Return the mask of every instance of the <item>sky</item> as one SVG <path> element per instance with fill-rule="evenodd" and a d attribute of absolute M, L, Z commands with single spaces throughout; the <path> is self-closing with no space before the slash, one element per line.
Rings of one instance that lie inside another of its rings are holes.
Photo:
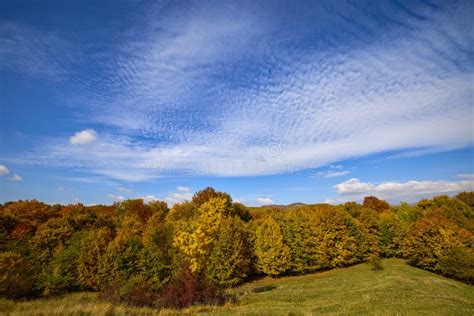
<path fill-rule="evenodd" d="M 39 1 L 5 0 L 0 2 L 0 202 L 23 199 L 37 199 L 51 203 L 108 204 L 130 198 L 159 199 L 172 204 L 191 198 L 194 192 L 208 186 L 230 193 L 235 200 L 250 205 L 359 201 L 370 194 L 395 203 L 474 189 L 474 40 L 474 1 L 137 1 Z"/>

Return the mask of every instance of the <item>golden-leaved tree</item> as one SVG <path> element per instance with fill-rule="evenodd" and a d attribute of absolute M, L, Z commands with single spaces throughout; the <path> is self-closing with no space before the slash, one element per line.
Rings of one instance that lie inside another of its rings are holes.
<path fill-rule="evenodd" d="M 213 197 L 201 205 L 198 210 L 198 216 L 190 223 L 187 230 L 178 231 L 174 240 L 174 244 L 185 254 L 189 261 L 191 271 L 196 272 L 201 271 L 204 266 L 207 259 L 212 248 L 212 244 L 223 219 L 227 216 L 229 210 L 228 207 L 228 203 L 227 198 Z"/>
<path fill-rule="evenodd" d="M 276 276 L 288 271 L 291 267 L 292 262 L 291 253 L 291 249 L 285 244 L 279 223 L 271 216 L 267 216 L 257 223 L 255 234 L 254 249 L 257 261 L 256 264 L 257 269 L 262 272 L 269 275 Z"/>
<path fill-rule="evenodd" d="M 101 257 L 105 254 L 108 245 L 113 238 L 110 229 L 106 228 L 97 229 L 91 230 L 84 235 L 81 241 L 81 252 L 78 261 L 78 268 L 79 278 L 83 286 L 87 288 L 91 288 L 96 290 L 100 289 L 101 283 L 100 271 Z"/>
<path fill-rule="evenodd" d="M 459 226 L 453 221 L 437 214 L 433 214 L 424 217 L 413 223 L 409 229 L 403 243 L 403 254 L 412 264 L 431 271 L 442 273 L 442 268 L 440 264 L 440 259 L 448 256 L 453 249 L 469 249 L 474 245 L 474 240 L 472 234 L 467 230 Z"/>

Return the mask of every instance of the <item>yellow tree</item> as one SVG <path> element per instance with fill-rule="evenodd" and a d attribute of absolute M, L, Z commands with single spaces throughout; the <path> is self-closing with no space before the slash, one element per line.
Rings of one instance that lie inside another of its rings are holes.
<path fill-rule="evenodd" d="M 202 269 L 209 254 L 216 234 L 222 221 L 229 214 L 229 206 L 228 199 L 220 197 L 213 197 L 201 205 L 198 210 L 198 215 L 196 219 L 190 223 L 188 230 L 178 232 L 174 239 L 174 243 L 188 258 L 192 272 L 196 272 Z"/>
<path fill-rule="evenodd" d="M 266 274 L 274 276 L 281 274 L 290 269 L 292 261 L 290 248 L 285 244 L 279 224 L 273 217 L 268 216 L 262 220 L 262 222 L 257 224 L 255 235 L 255 254 L 257 258 L 256 266 L 258 270 Z"/>

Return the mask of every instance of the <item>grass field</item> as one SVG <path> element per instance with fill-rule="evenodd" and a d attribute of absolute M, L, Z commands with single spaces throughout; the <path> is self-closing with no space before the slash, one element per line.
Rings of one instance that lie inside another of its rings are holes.
<path fill-rule="evenodd" d="M 2 315 L 151 315 L 203 314 L 222 315 L 309 315 L 332 314 L 423 315 L 474 315 L 474 287 L 421 270 L 408 266 L 404 261 L 396 259 L 383 260 L 384 271 L 372 271 L 369 265 L 363 264 L 348 268 L 334 270 L 316 274 L 275 279 L 267 278 L 245 284 L 233 290 L 239 299 L 239 303 L 218 307 L 203 306 L 193 308 L 180 312 L 165 310 L 160 311 L 146 308 L 132 308 L 114 305 L 98 301 L 94 293 L 79 293 L 69 294 L 62 297 L 23 302 L 15 302 L 7 300 L 0 300 L 0 310 Z M 275 286 L 273 290 L 257 293 L 252 292 L 253 288 L 267 285 Z"/>

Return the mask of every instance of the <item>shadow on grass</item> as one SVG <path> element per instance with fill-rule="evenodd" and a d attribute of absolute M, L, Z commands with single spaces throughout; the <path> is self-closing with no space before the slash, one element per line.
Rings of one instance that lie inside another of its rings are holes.
<path fill-rule="evenodd" d="M 262 286 L 253 288 L 251 291 L 254 293 L 259 293 L 273 290 L 277 288 L 275 285 L 268 285 L 266 286 Z"/>

